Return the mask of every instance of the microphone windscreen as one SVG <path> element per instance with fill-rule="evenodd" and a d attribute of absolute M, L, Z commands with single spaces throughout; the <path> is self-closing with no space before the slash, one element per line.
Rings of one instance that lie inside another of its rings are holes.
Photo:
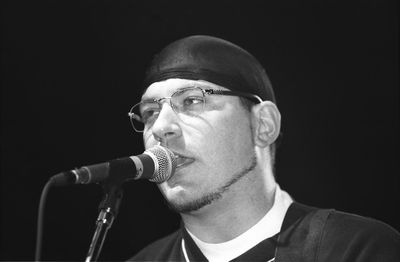
<path fill-rule="evenodd" d="M 154 175 L 155 176 L 148 180 L 158 183 L 161 183 L 167 180 L 172 176 L 175 171 L 176 165 L 176 157 L 175 157 L 173 152 L 170 150 L 164 147 L 157 145 L 145 151 L 144 154 L 148 154 L 155 158 L 156 160 L 156 165 Z"/>

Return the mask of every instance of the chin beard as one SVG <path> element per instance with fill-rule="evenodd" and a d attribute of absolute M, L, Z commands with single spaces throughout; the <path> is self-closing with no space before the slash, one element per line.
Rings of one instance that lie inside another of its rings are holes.
<path fill-rule="evenodd" d="M 216 189 L 214 192 L 208 193 L 194 200 L 183 203 L 171 202 L 166 201 L 170 209 L 176 212 L 181 213 L 190 213 L 198 210 L 208 205 L 221 198 L 222 198 L 224 192 L 226 192 L 231 186 L 237 182 L 256 167 L 257 163 L 256 155 L 254 153 L 249 166 L 245 168 L 233 176 L 222 186 Z"/>

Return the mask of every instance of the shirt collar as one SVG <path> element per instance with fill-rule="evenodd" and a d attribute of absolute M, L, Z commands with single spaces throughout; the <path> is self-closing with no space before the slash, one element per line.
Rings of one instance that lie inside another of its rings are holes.
<path fill-rule="evenodd" d="M 244 253 L 265 239 L 269 238 L 280 232 L 285 215 L 290 205 L 293 201 L 287 192 L 280 189 L 279 185 L 276 185 L 274 203 L 271 208 L 259 222 L 258 222 L 244 233 L 233 239 L 226 242 L 214 244 L 203 242 L 186 229 L 187 232 L 204 255 L 210 261 L 228 261 Z"/>

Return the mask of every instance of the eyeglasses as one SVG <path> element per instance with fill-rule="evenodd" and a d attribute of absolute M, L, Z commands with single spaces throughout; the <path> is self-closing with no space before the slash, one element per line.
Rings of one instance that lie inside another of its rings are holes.
<path fill-rule="evenodd" d="M 200 88 L 202 87 L 193 86 L 177 90 L 170 97 L 166 97 L 146 100 L 141 101 L 132 107 L 128 113 L 132 126 L 136 132 L 142 132 L 146 129 L 152 126 L 157 119 L 162 107 L 163 100 L 169 99 L 171 108 L 178 114 L 180 113 L 191 116 L 197 116 L 203 112 L 206 104 L 206 95 L 223 95 L 244 97 L 255 103 L 259 103 L 263 101 L 259 96 L 252 94 L 234 91 L 207 89 Z"/>

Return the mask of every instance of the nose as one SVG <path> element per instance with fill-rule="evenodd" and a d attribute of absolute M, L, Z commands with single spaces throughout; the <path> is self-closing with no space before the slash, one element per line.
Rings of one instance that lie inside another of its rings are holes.
<path fill-rule="evenodd" d="M 153 124 L 152 129 L 152 133 L 155 139 L 165 145 L 168 145 L 169 142 L 181 136 L 182 133 L 178 122 L 179 118 L 169 103 L 163 103 L 161 110 L 157 118 Z"/>

